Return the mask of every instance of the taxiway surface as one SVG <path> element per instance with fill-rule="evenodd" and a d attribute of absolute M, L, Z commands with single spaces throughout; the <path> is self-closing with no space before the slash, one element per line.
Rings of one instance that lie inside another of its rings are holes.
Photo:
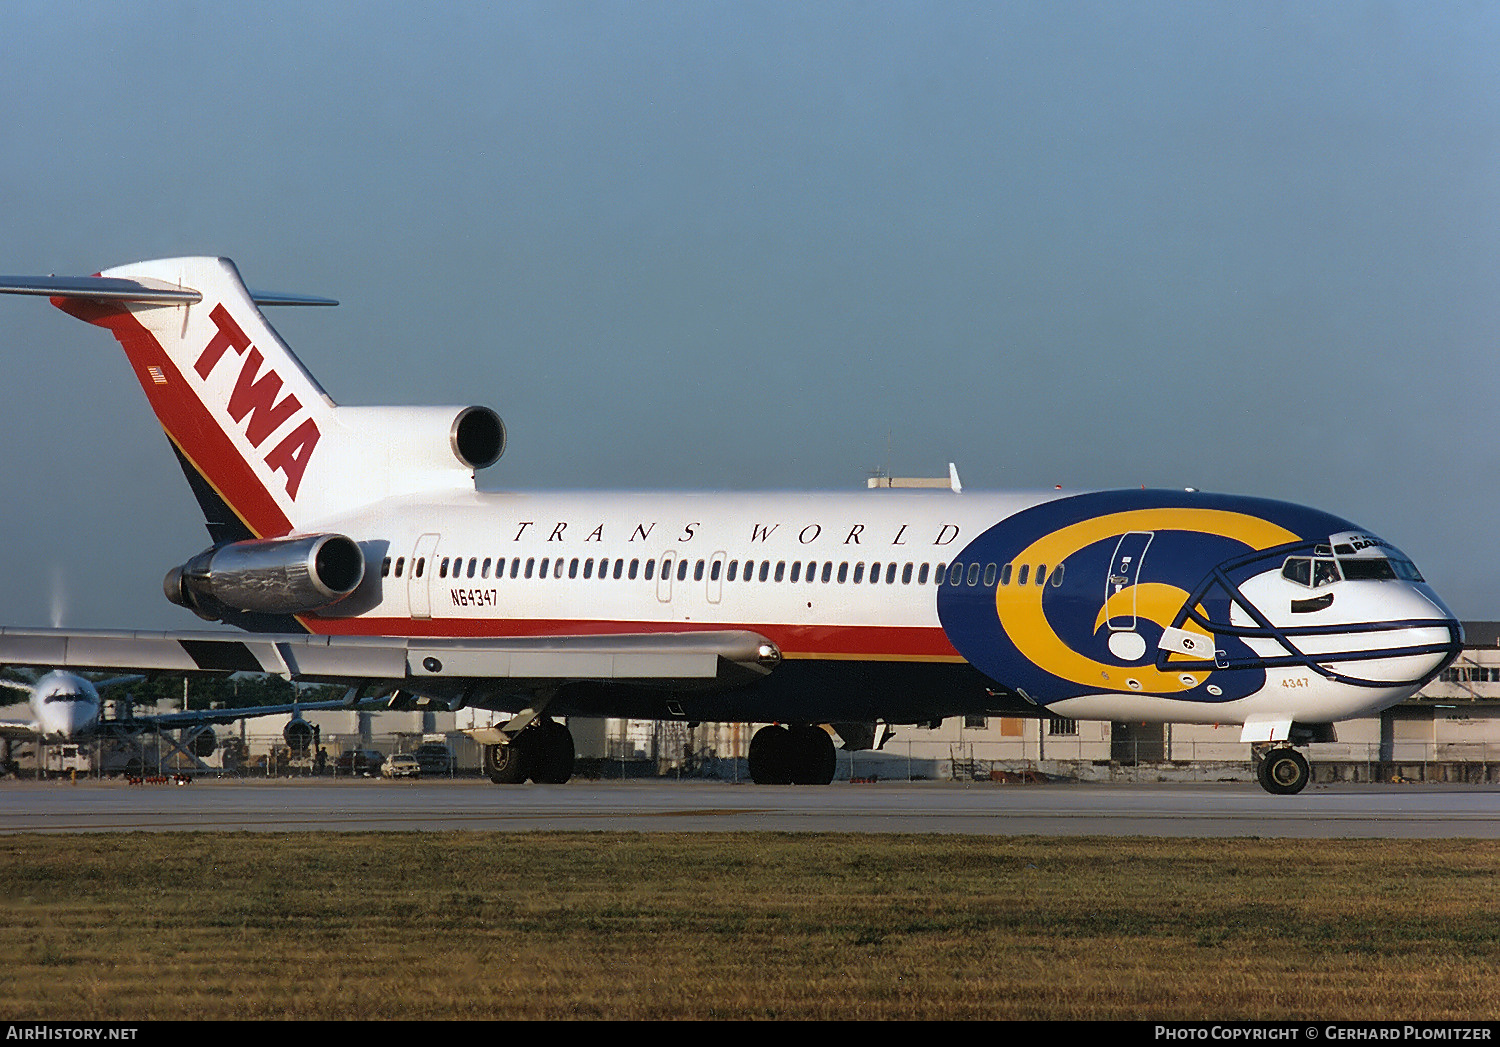
<path fill-rule="evenodd" d="M 437 781 L 222 779 L 183 785 L 0 781 L 0 833 L 39 832 L 169 831 L 682 831 L 924 832 L 1067 836 L 1363 838 L 1500 838 L 1500 787 L 1432 785 L 1356 785 L 1315 787 L 1296 797 L 1272 797 L 1255 786 L 1233 783 L 1202 784 L 1012 785 L 896 782 L 818 787 L 764 787 L 700 781 L 573 782 L 562 786 L 499 787 L 477 779 Z"/>

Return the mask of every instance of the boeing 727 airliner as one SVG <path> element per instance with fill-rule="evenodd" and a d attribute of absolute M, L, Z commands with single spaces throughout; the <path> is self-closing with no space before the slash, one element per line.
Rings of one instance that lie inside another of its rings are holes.
<path fill-rule="evenodd" d="M 228 259 L 182 258 L 132 264 L 91 277 L 0 278 L 0 292 L 47 295 L 65 312 L 110 331 L 121 344 L 204 512 L 212 545 L 166 574 L 166 597 L 206 618 L 247 629 L 242 639 L 220 632 L 146 634 L 3 630 L 0 661 L 19 664 L 214 671 L 265 670 L 301 680 L 338 681 L 403 702 L 483 707 L 511 714 L 502 726 L 480 735 L 495 782 L 567 780 L 574 744 L 560 717 L 575 715 L 766 723 L 751 740 L 750 771 L 757 782 L 829 782 L 835 768 L 831 726 L 850 748 L 871 745 L 878 725 L 999 711 L 1098 719 L 1242 724 L 1268 791 L 1299 792 L 1311 772 L 1295 745 L 1331 738 L 1333 722 L 1374 713 L 1409 696 L 1457 656 L 1461 627 L 1405 554 L 1364 528 L 1326 513 L 1281 502 L 1187 491 L 987 493 L 895 490 L 850 494 L 478 493 L 473 474 L 501 457 L 506 430 L 492 409 L 336 406 L 276 334 L 259 307 L 333 302 L 248 291 Z"/>

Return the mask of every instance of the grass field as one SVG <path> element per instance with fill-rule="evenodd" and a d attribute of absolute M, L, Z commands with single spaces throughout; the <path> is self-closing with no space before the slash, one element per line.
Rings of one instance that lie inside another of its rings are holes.
<path fill-rule="evenodd" d="M 4 914 L 0 924 L 0 1016 L 5 1019 L 684 1018 L 1066 1018 L 1477 1019 L 1500 1015 L 1500 843 L 1466 841 L 1139 840 L 787 834 L 136 834 L 0 837 Z"/>

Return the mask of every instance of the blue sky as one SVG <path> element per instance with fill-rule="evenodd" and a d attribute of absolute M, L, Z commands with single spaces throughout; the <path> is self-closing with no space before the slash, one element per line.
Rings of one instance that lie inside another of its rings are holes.
<path fill-rule="evenodd" d="M 199 253 L 232 256 L 251 285 L 339 297 L 338 310 L 276 311 L 271 320 L 340 403 L 488 403 L 505 417 L 512 443 L 483 487 L 858 488 L 870 469 L 938 476 L 955 460 L 968 488 L 1187 486 L 1297 500 L 1349 517 L 1406 548 L 1464 618 L 1500 618 L 1500 568 L 1488 554 L 1500 441 L 1492 431 L 1500 238 L 1500 7 L 1490 4 L 870 3 L 152 4 L 46 3 L 0 5 L 0 273 L 84 273 L 142 258 Z M 170 629 L 197 621 L 160 597 L 160 575 L 207 544 L 199 514 L 114 342 L 35 299 L 0 300 L 8 408 L 2 419 L 4 623 Z"/>

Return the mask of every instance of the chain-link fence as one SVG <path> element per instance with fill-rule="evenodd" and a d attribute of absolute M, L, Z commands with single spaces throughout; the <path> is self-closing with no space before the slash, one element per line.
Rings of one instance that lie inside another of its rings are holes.
<path fill-rule="evenodd" d="M 1158 738 L 1097 740 L 1052 737 L 1039 747 L 1034 738 L 985 741 L 891 739 L 881 749 L 837 750 L 835 780 L 855 783 L 892 780 L 1027 783 L 1066 781 L 1254 781 L 1250 746 L 1233 741 Z M 253 754 L 233 738 L 203 756 L 147 737 L 128 744 L 101 740 L 20 751 L 9 770 L 22 777 L 57 775 L 80 777 L 188 772 L 260 777 L 379 777 L 392 754 L 413 754 L 425 779 L 481 775 L 483 750 L 465 734 L 454 732 L 439 736 L 412 734 L 323 734 L 301 749 L 278 743 Z M 1500 782 L 1500 742 L 1317 743 L 1304 747 L 1316 782 L 1447 782 L 1485 784 Z M 671 778 L 750 782 L 748 763 L 741 740 L 748 742 L 748 729 L 725 751 L 698 738 L 682 725 L 668 723 L 640 738 L 611 741 L 601 755 L 579 754 L 573 776 L 582 779 Z"/>

